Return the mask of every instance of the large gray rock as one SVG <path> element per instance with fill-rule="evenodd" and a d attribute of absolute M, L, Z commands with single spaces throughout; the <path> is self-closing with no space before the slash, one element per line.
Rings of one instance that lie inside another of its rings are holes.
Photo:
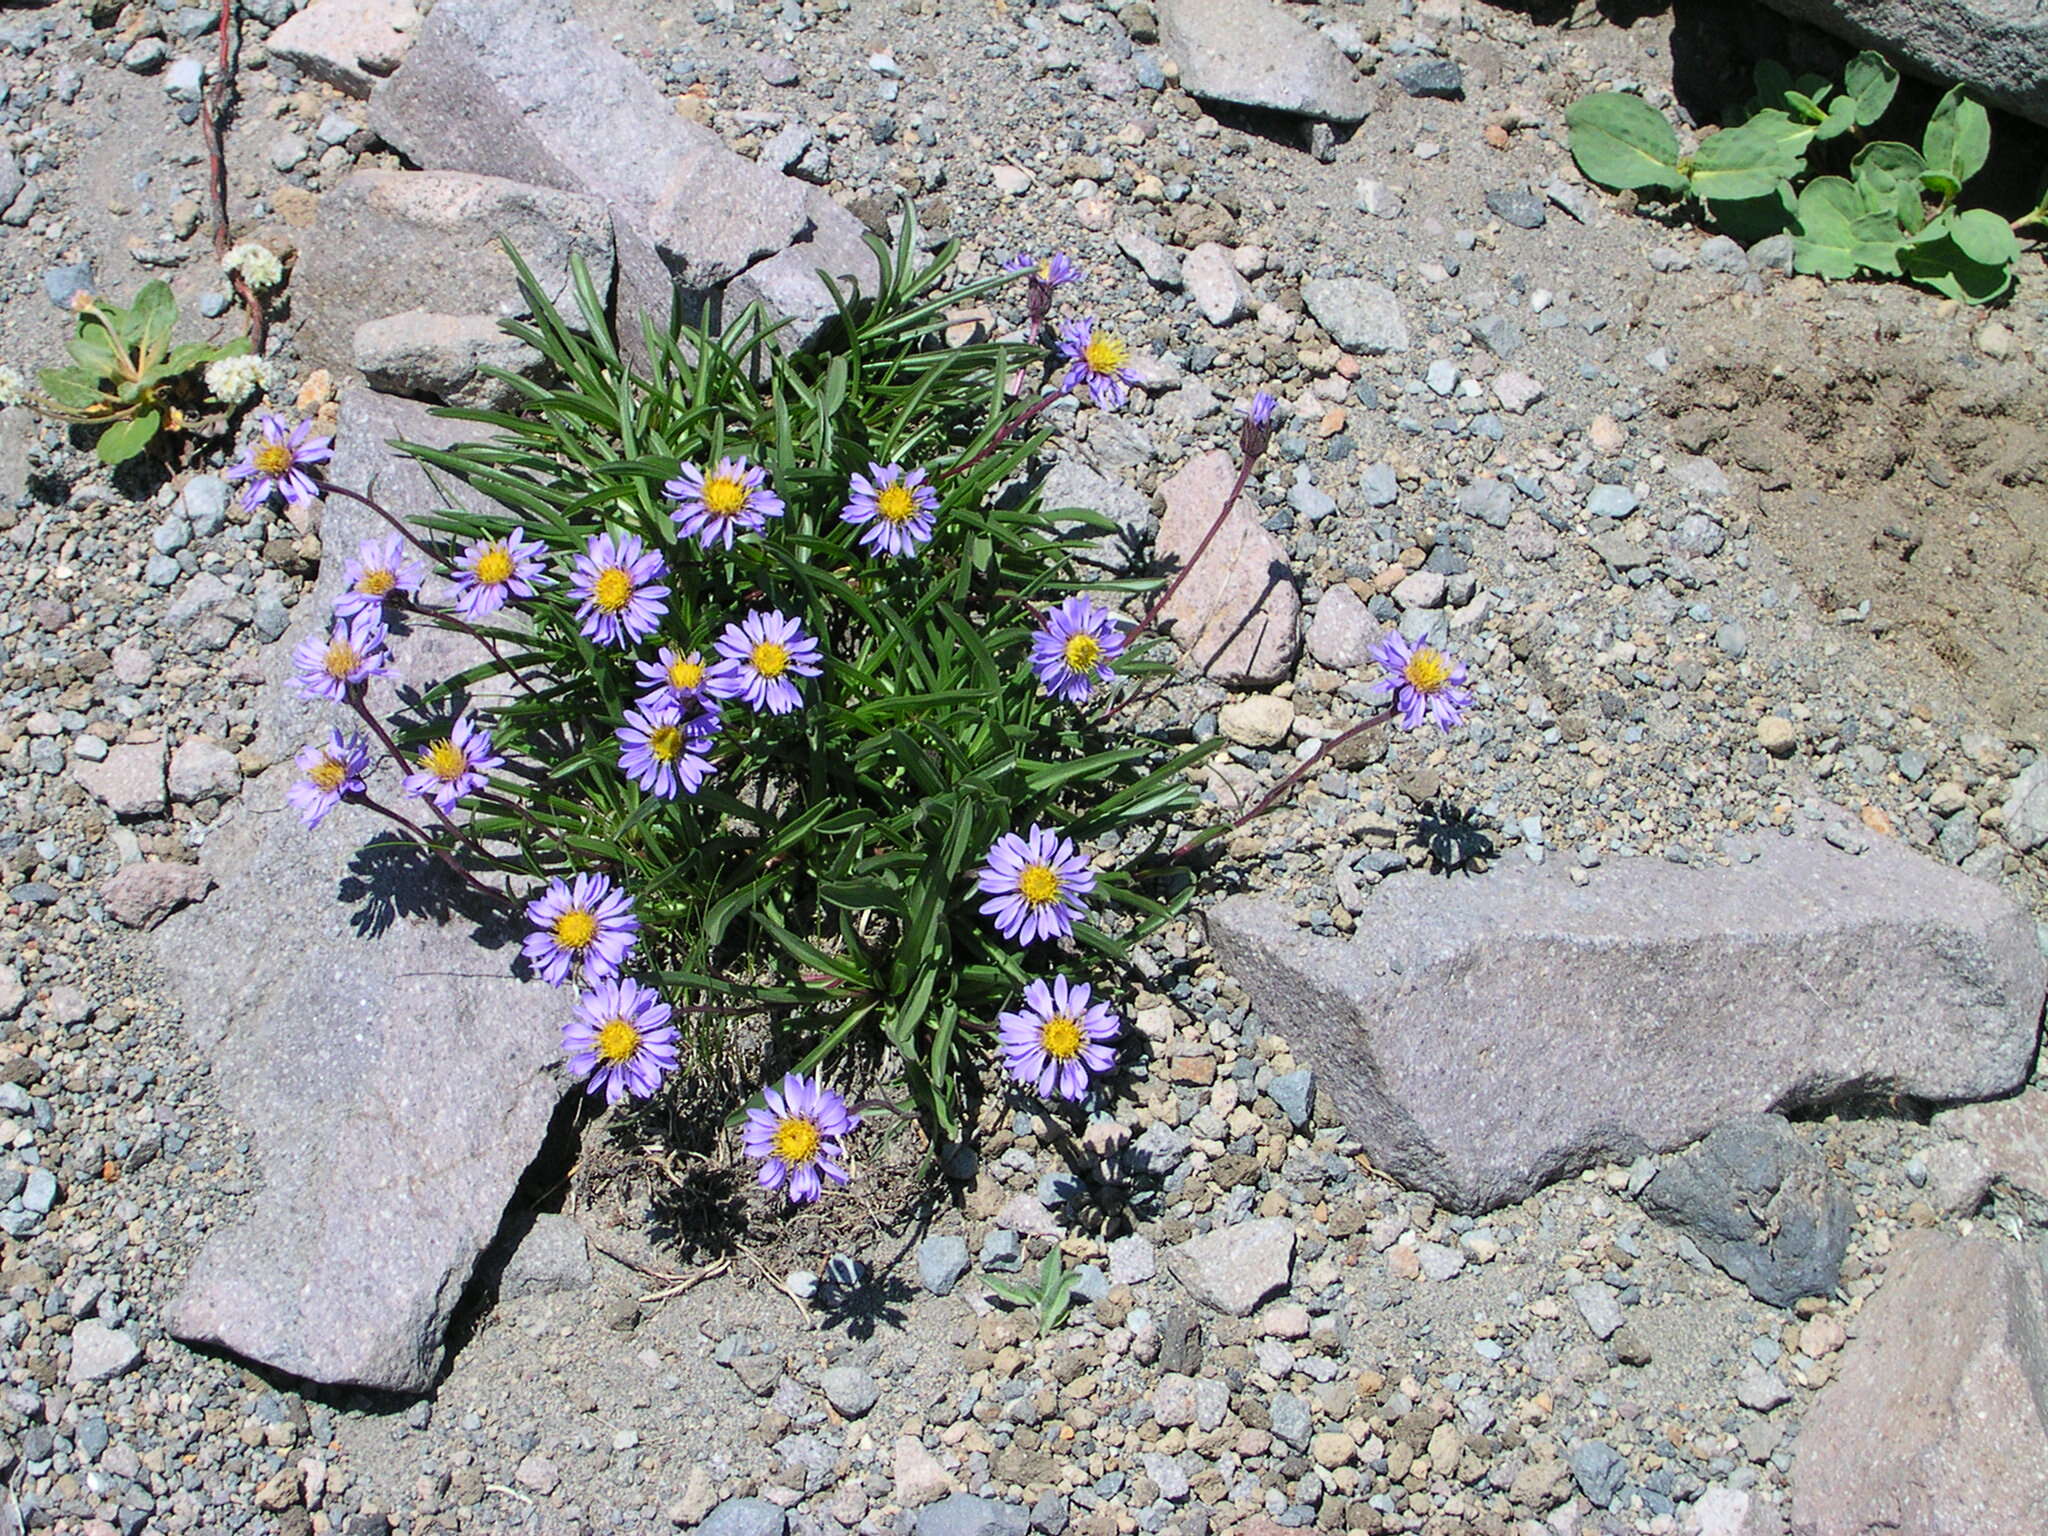
<path fill-rule="evenodd" d="M 1246 1317 L 1272 1298 L 1285 1292 L 1291 1283 L 1295 1238 L 1292 1222 L 1283 1217 L 1272 1217 L 1217 1228 L 1168 1250 L 1167 1261 L 1173 1274 L 1197 1301 L 1233 1317 Z"/>
<path fill-rule="evenodd" d="M 573 324 L 581 324 L 573 296 L 572 258 L 585 262 L 602 298 L 612 291 L 613 241 L 611 218 L 601 199 L 548 186 L 453 170 L 405 171 L 366 170 L 353 173 L 320 199 L 317 221 L 294 273 L 292 292 L 304 349 L 331 366 L 351 363 L 351 339 L 357 325 L 415 311 L 477 318 L 489 330 L 495 320 L 526 317 L 527 311 L 505 243 L 516 249 L 542 290 Z"/>
<path fill-rule="evenodd" d="M 874 296 L 880 280 L 880 266 L 873 250 L 866 242 L 867 228 L 822 190 L 810 187 L 804 197 L 811 228 L 807 236 L 789 248 L 746 269 L 727 286 L 724 297 L 725 314 L 730 318 L 748 303 L 760 302 L 769 316 L 789 322 L 776 336 L 780 345 L 800 349 L 815 344 L 837 317 L 838 309 L 819 272 L 829 273 L 845 299 Z"/>
<path fill-rule="evenodd" d="M 2028 917 L 1995 888 L 1881 839 L 1859 858 L 1802 838 L 1770 841 L 1752 864 L 1702 871 L 1648 858 L 1616 865 L 1576 888 L 1556 864 L 1504 866 L 1475 879 L 1397 881 L 1366 908 L 1353 941 L 1318 939 L 1297 928 L 1290 910 L 1264 899 L 1231 898 L 1209 913 L 1209 937 L 1268 1025 L 1287 1034 L 1381 1169 L 1465 1212 L 1494 1209 L 1592 1164 L 1685 1146 L 1728 1119 L 1877 1091 L 1943 1102 L 1991 1097 L 2016 1088 L 2032 1063 L 2048 972 Z"/>
<path fill-rule="evenodd" d="M 1198 98 L 1347 124 L 1362 121 L 1374 108 L 1374 93 L 1335 44 L 1266 0 L 1163 0 L 1158 9 L 1161 44 L 1180 69 L 1182 87 Z"/>
<path fill-rule="evenodd" d="M 2030 1251 L 1992 1238 L 1926 1234 L 1909 1239 L 1891 1259 L 1892 1274 L 1861 1312 L 1836 1378 L 1818 1395 L 1801 1428 L 1791 1474 L 1793 1536 L 1984 1536 L 2040 1531 L 2048 1503 L 2048 1276 Z"/>
<path fill-rule="evenodd" d="M 435 1380 L 448 1321 L 563 1093 L 558 1028 L 567 1003 L 560 991 L 510 974 L 519 931 L 511 907 L 485 905 L 430 861 L 371 850 L 375 821 L 345 806 L 310 833 L 283 806 L 294 771 L 287 763 L 258 779 L 210 833 L 202 859 L 220 889 L 157 929 L 157 954 L 228 1115 L 254 1137 L 261 1188 L 246 1218 L 214 1229 L 165 1315 L 172 1333 L 320 1383 L 422 1392 Z M 351 394 L 334 463 L 336 482 L 367 486 L 403 512 L 439 503 L 414 466 L 389 463 L 384 437 L 449 435 L 417 406 Z M 273 678 L 258 700 L 259 720 L 281 756 L 342 718 L 338 707 L 305 705 L 280 685 L 292 643 L 322 621 L 343 561 L 332 559 L 292 627 L 265 658 Z M 436 648 L 440 632 L 426 631 L 398 651 L 412 687 L 446 675 L 465 653 Z M 384 765 L 371 790 L 393 804 L 396 770 Z M 395 698 L 380 684 L 370 700 L 387 715 Z M 334 506 L 329 528 L 371 529 L 340 514 Z"/>
<path fill-rule="evenodd" d="M 1370 356 L 1406 352 L 1411 341 L 1397 294 L 1387 286 L 1371 280 L 1352 277 L 1314 278 L 1301 286 L 1302 297 L 1312 316 L 1344 350 Z"/>
<path fill-rule="evenodd" d="M 1269 687 L 1287 678 L 1299 653 L 1300 594 L 1283 544 L 1261 525 L 1250 489 L 1237 500 L 1208 549 L 1194 558 L 1234 482 L 1237 466 L 1231 455 L 1214 449 L 1193 460 L 1159 488 L 1163 507 L 1157 534 L 1157 553 L 1174 570 L 1195 561 L 1184 582 L 1160 611 L 1160 619 L 1195 666 L 1225 687 Z"/>
<path fill-rule="evenodd" d="M 565 0 L 440 0 L 403 65 L 372 99 L 369 125 L 409 161 L 422 166 L 515 177 L 594 196 L 609 205 L 617 221 L 621 316 L 635 322 L 641 312 L 665 322 L 676 284 L 693 313 L 725 282 L 803 237 L 814 225 L 806 185 L 733 153 L 714 131 L 679 117 L 652 79 L 573 16 Z"/>
<path fill-rule="evenodd" d="M 1964 1139 L 1980 1153 L 1987 1175 L 2048 1209 L 2048 1082 L 2038 1082 L 2020 1094 L 1993 1102 L 1967 1105 L 1935 1115 L 1934 1128 Z"/>
<path fill-rule="evenodd" d="M 266 41 L 270 55 L 307 76 L 359 98 L 369 97 L 378 82 L 392 73 L 404 57 L 420 24 L 420 9 L 414 0 L 316 0 L 278 27 Z"/>
<path fill-rule="evenodd" d="M 1829 1295 L 1837 1285 L 1854 1215 L 1853 1202 L 1818 1155 L 1778 1116 L 1758 1115 L 1721 1125 L 1688 1151 L 1664 1162 L 1637 1197 L 1648 1212 L 1688 1232 L 1708 1258 L 1768 1304 L 1787 1307 L 1804 1297 Z"/>
<path fill-rule="evenodd" d="M 351 343 L 352 362 L 368 383 L 378 391 L 473 409 L 509 409 L 522 397 L 518 388 L 501 374 L 538 378 L 546 366 L 541 353 L 503 331 L 497 319 L 480 315 L 450 315 L 415 310 L 357 325 Z"/>
<path fill-rule="evenodd" d="M 1056 458 L 1040 486 L 1040 505 L 1052 520 L 1054 531 L 1071 542 L 1076 559 L 1118 572 L 1130 568 L 1142 550 L 1151 544 L 1159 523 L 1149 497 L 1133 487 L 1108 478 L 1073 457 Z M 1060 517 L 1060 512 L 1079 508 L 1114 520 L 1115 531 L 1100 531 L 1071 517 Z"/>
<path fill-rule="evenodd" d="M 1778 11 L 1821 27 L 1860 46 L 1877 48 L 1908 68 L 1944 83 L 1961 82 L 1990 101 L 2037 122 L 2048 123 L 2048 9 L 2034 0 L 1768 0 Z"/>

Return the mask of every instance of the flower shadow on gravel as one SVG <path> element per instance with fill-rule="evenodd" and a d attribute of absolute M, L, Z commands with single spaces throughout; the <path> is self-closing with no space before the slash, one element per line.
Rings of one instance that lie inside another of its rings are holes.
<path fill-rule="evenodd" d="M 1406 842 L 1422 848 L 1429 857 L 1431 872 L 1448 875 L 1454 872 L 1481 873 L 1498 854 L 1498 846 L 1491 830 L 1480 822 L 1477 812 L 1463 808 L 1447 800 L 1423 801 L 1408 828 Z"/>
<path fill-rule="evenodd" d="M 385 934 L 401 917 L 441 921 L 456 915 L 475 924 L 474 940 L 485 949 L 496 950 L 518 938 L 514 926 L 478 892 L 462 884 L 437 861 L 416 844 L 393 835 L 378 834 L 357 849 L 337 887 L 337 899 L 350 909 L 350 926 L 358 937 L 372 940 Z"/>

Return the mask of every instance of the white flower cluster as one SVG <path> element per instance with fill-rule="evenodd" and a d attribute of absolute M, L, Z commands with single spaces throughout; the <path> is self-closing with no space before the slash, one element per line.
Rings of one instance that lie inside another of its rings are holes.
<path fill-rule="evenodd" d="M 268 361 L 259 356 L 245 354 L 218 360 L 208 365 L 204 375 L 206 386 L 215 398 L 230 406 L 240 405 L 252 397 L 267 390 L 273 380 L 273 371 Z"/>
<path fill-rule="evenodd" d="M 281 260 L 269 247 L 255 242 L 244 242 L 233 247 L 220 259 L 224 271 L 241 274 L 256 290 L 265 291 L 275 288 L 283 282 L 284 274 Z"/>

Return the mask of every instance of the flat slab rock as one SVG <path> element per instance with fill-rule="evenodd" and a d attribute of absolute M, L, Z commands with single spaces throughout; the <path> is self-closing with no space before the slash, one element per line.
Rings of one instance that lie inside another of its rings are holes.
<path fill-rule="evenodd" d="M 2048 10 L 2025 0 L 1767 0 L 1775 9 L 1864 46 L 1885 52 L 1901 65 L 1945 83 L 1961 81 L 1987 100 L 2034 121 L 2048 124 L 2048 72 L 2041 64 L 2048 55 Z"/>
<path fill-rule="evenodd" d="M 1287 678 L 1299 653 L 1300 595 L 1281 541 L 1261 526 L 1248 490 L 1233 507 L 1219 532 L 1171 600 L 1161 609 L 1161 620 L 1196 667 L 1226 687 L 1269 687 Z M 1155 546 L 1161 558 L 1177 569 L 1193 558 L 1235 480 L 1237 466 L 1229 454 L 1215 449 L 1192 460 L 1159 489 L 1163 505 Z"/>
<path fill-rule="evenodd" d="M 1891 1275 L 1861 1311 L 1836 1378 L 1818 1394 L 1801 1428 L 1791 1473 L 1793 1536 L 1982 1536 L 2040 1531 L 2048 1502 L 2048 1274 L 2030 1251 L 1996 1239 L 1927 1233 L 1907 1239 L 1891 1259 Z"/>
<path fill-rule="evenodd" d="M 1292 1222 L 1283 1217 L 1271 1217 L 1217 1228 L 1168 1250 L 1167 1263 L 1173 1274 L 1198 1302 L 1234 1317 L 1248 1317 L 1268 1300 L 1285 1292 L 1291 1283 L 1295 1238 Z"/>
<path fill-rule="evenodd" d="M 547 296 L 572 324 L 580 324 L 573 291 L 573 260 L 584 262 L 602 298 L 612 291 L 613 243 L 611 216 L 601 199 L 556 188 L 457 170 L 367 170 L 351 173 L 321 197 L 316 222 L 293 277 L 294 310 L 309 354 L 335 365 L 350 362 L 351 337 L 359 324 L 417 311 L 494 320 L 526 316 L 527 310 L 504 242 L 516 249 Z"/>
<path fill-rule="evenodd" d="M 282 804 L 293 770 L 287 763 L 258 778 L 205 845 L 204 866 L 220 888 L 157 929 L 157 953 L 230 1116 L 254 1137 L 261 1189 L 247 1218 L 213 1231 L 165 1315 L 171 1332 L 315 1382 L 415 1393 L 433 1385 L 447 1324 L 479 1255 L 494 1238 L 516 1183 L 538 1150 L 565 1087 L 558 1046 L 563 994 L 512 975 L 517 933 L 501 914 L 463 906 L 470 899 L 437 866 L 369 851 L 374 823 L 344 807 L 310 833 Z M 431 498 L 409 465 L 375 473 L 385 435 L 430 421 L 418 406 L 351 395 L 335 460 L 337 483 L 372 484 L 409 511 Z M 287 695 L 279 682 L 291 644 L 322 618 L 343 562 L 337 557 L 267 660 L 274 678 L 259 697 L 259 717 L 285 755 L 338 716 Z M 415 684 L 431 675 L 436 633 L 398 651 Z M 372 792 L 394 801 L 391 770 Z"/>
<path fill-rule="evenodd" d="M 1375 94 L 1335 44 L 1267 0 L 1163 0 L 1158 8 L 1161 43 L 1181 69 L 1181 85 L 1195 97 L 1345 124 L 1360 122 L 1374 110 Z"/>
<path fill-rule="evenodd" d="M 678 285 L 690 309 L 701 307 L 723 283 L 817 231 L 809 185 L 734 153 L 714 131 L 680 117 L 653 79 L 574 17 L 566 0 L 439 0 L 402 66 L 371 100 L 370 126 L 410 162 L 428 168 L 461 170 L 537 182 L 601 198 L 616 218 L 621 313 L 665 320 Z M 847 224 L 835 223 L 819 237 L 836 245 L 849 235 Z M 787 272 L 762 274 L 758 287 L 779 287 Z"/>
<path fill-rule="evenodd" d="M 1643 859 L 1605 868 L 1581 889 L 1557 865 L 1504 867 L 1472 880 L 1403 879 L 1367 905 L 1354 941 L 1316 938 L 1295 926 L 1292 910 L 1259 898 L 1230 898 L 1209 912 L 1209 939 L 1270 1027 L 1286 1034 L 1381 1169 L 1464 1213 L 1494 1209 L 1591 1165 L 1680 1148 L 1732 1117 L 1829 1102 L 1853 1093 L 1892 1093 L 1939 1102 L 1989 1098 L 2017 1088 L 2032 1064 L 2048 971 L 2029 918 L 1996 888 L 1882 839 L 1855 857 L 1811 839 L 1770 840 L 1752 863 L 1708 870 Z"/>

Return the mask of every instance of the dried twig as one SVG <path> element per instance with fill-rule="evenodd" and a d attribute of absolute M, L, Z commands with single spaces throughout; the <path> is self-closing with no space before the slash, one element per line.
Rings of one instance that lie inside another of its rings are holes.
<path fill-rule="evenodd" d="M 209 191 L 213 217 L 213 240 L 216 258 L 224 256 L 232 246 L 227 205 L 227 180 L 223 136 L 231 79 L 234 21 L 234 0 L 220 0 L 219 41 L 216 64 L 201 106 L 200 123 L 209 161 Z M 228 274 L 249 316 L 249 331 L 252 353 L 261 357 L 265 347 L 268 320 L 260 297 L 242 272 Z"/>

